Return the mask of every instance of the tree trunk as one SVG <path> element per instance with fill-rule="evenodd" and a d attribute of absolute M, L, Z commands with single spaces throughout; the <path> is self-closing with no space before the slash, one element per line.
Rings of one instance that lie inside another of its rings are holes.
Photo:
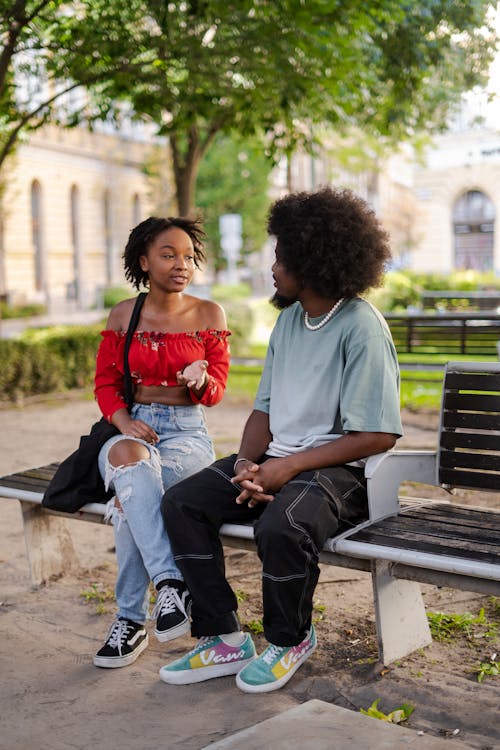
<path fill-rule="evenodd" d="M 209 148 L 218 132 L 223 128 L 224 123 L 222 119 L 215 121 L 200 129 L 194 124 L 187 133 L 170 133 L 169 142 L 172 158 L 178 210 L 180 216 L 192 216 L 196 209 L 195 196 L 197 176 L 201 160 Z"/>
<path fill-rule="evenodd" d="M 182 135 L 172 134 L 169 141 L 172 156 L 178 212 L 180 216 L 192 216 L 195 209 L 195 189 L 197 176 L 202 154 L 196 129 L 192 128 L 187 136 L 185 144 L 181 145 Z"/>

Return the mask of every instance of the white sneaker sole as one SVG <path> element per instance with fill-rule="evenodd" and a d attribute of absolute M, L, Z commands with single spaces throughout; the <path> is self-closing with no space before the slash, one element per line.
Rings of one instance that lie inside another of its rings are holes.
<path fill-rule="evenodd" d="M 190 632 L 190 622 L 188 618 L 175 627 L 165 631 L 159 631 L 155 628 L 154 634 L 159 642 L 167 642 Z"/>
<path fill-rule="evenodd" d="M 104 657 L 96 655 L 93 658 L 93 662 L 95 666 L 103 668 L 118 668 L 127 666 L 133 663 L 147 647 L 149 642 L 148 635 L 137 648 L 131 653 L 125 656 L 117 657 Z"/>
<path fill-rule="evenodd" d="M 251 658 L 227 664 L 203 667 L 194 669 L 174 671 L 164 667 L 160 669 L 159 674 L 162 681 L 168 684 L 181 685 L 191 684 L 219 677 L 232 675 L 236 674 L 254 659 L 255 655 Z"/>
<path fill-rule="evenodd" d="M 270 692 L 279 689 L 285 685 L 291 678 L 303 663 L 309 658 L 316 648 L 316 644 L 314 647 L 309 650 L 305 656 L 301 659 L 288 671 L 286 675 L 275 681 L 270 683 L 265 683 L 261 685 L 255 685 L 244 682 L 242 678 L 237 673 L 236 682 L 237 687 L 244 692 L 249 693 L 259 693 Z"/>

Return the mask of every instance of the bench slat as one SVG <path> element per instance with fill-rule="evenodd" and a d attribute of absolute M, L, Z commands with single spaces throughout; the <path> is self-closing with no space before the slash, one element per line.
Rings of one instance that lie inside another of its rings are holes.
<path fill-rule="evenodd" d="M 366 526 L 349 533 L 347 537 L 350 541 L 385 547 L 410 550 L 443 556 L 456 557 L 498 566 L 498 576 L 500 580 L 500 514 L 471 508 L 444 504 L 434 508 L 430 513 L 428 508 L 417 508 Z M 454 515 L 457 508 L 467 520 L 463 523 Z"/>

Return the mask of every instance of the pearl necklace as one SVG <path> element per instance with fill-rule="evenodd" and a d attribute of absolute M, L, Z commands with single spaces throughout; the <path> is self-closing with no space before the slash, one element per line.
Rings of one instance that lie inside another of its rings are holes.
<path fill-rule="evenodd" d="M 344 298 L 340 298 L 335 304 L 319 323 L 312 325 L 309 320 L 309 316 L 308 311 L 304 312 L 304 321 L 305 327 L 309 330 L 314 331 L 319 329 L 322 327 L 330 320 L 344 300 Z"/>

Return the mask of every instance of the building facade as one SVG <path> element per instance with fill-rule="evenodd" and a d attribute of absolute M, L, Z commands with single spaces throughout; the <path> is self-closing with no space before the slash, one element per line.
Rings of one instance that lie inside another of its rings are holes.
<path fill-rule="evenodd" d="M 2 251 L 1 264 L 2 294 L 13 303 L 38 302 L 45 304 L 50 312 L 68 304 L 76 309 L 86 309 L 98 304 L 103 287 L 125 285 L 121 257 L 131 228 L 158 208 L 159 203 L 166 203 L 168 196 L 158 196 L 158 183 L 147 176 L 146 165 L 159 158 L 165 152 L 153 138 L 118 135 L 111 132 L 90 132 L 84 128 L 64 129 L 48 126 L 30 135 L 29 139 L 18 148 L 4 176 Z"/>

